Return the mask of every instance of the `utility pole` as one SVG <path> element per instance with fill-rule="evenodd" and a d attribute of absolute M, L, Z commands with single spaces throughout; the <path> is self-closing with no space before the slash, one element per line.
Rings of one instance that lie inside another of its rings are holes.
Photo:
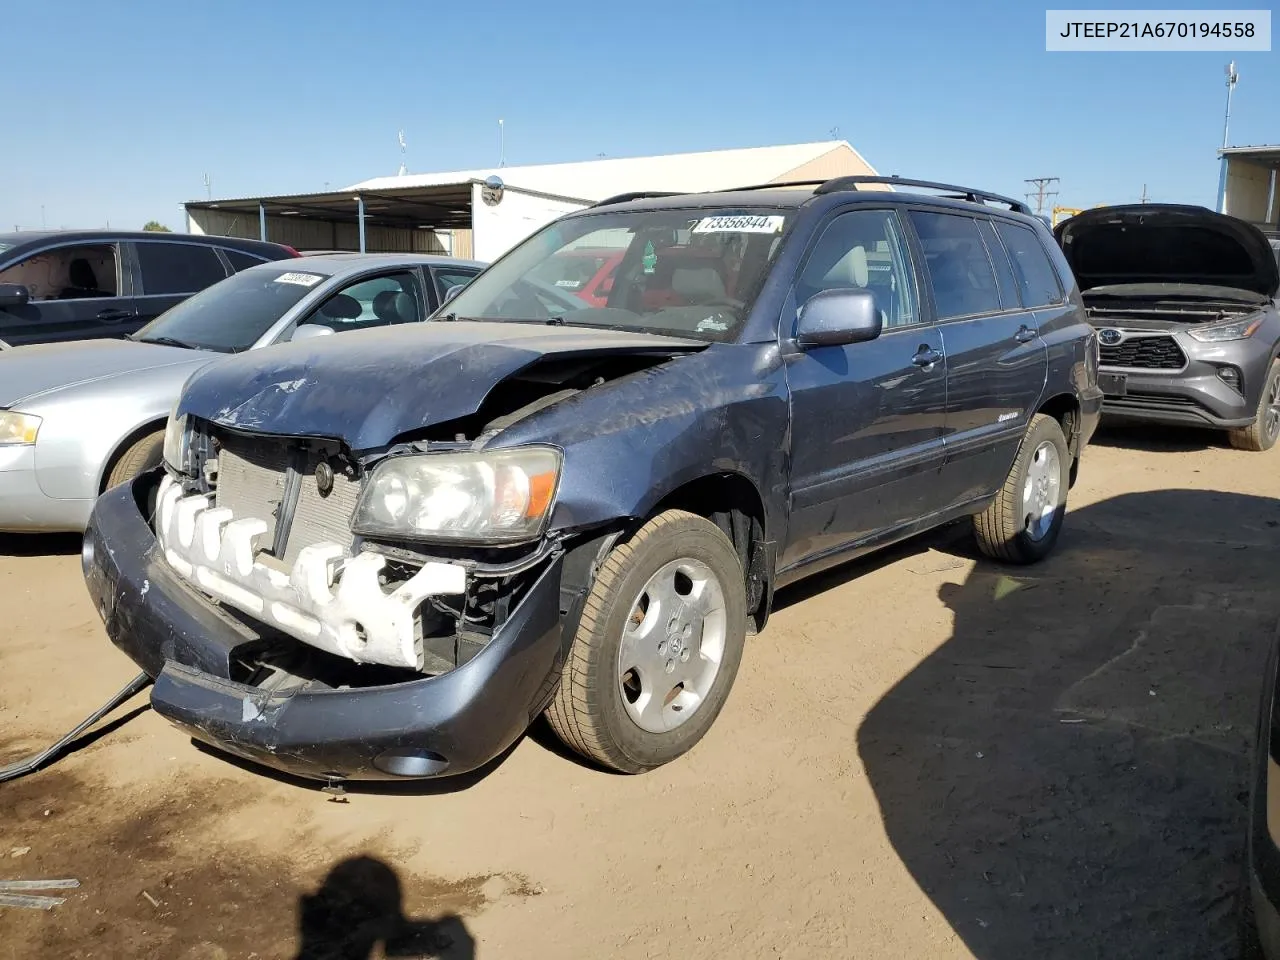
<path fill-rule="evenodd" d="M 1144 182 L 1142 194 L 1140 198 L 1140 203 L 1144 204 L 1148 203 L 1149 199 L 1147 192 L 1147 186 Z"/>
<path fill-rule="evenodd" d="M 498 121 L 499 129 L 499 168 L 505 167 L 505 155 L 504 132 L 504 120 L 500 118 Z"/>
<path fill-rule="evenodd" d="M 206 172 L 203 176 L 203 182 L 206 188 L 207 200 L 211 200 L 211 176 Z"/>
<path fill-rule="evenodd" d="M 1047 198 L 1057 196 L 1059 191 L 1051 191 L 1047 189 L 1050 185 L 1058 183 L 1061 178 L 1055 177 L 1045 177 L 1041 178 L 1028 178 L 1023 181 L 1034 187 L 1032 191 L 1025 194 L 1028 200 L 1035 198 L 1037 216 L 1043 215 L 1044 203 Z"/>

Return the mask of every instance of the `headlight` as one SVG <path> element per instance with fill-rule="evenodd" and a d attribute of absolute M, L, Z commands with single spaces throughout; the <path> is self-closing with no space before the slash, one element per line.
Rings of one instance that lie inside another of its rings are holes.
<path fill-rule="evenodd" d="M 366 483 L 352 522 L 353 531 L 360 535 L 400 538 L 424 537 L 487 542 L 520 542 L 536 538 L 544 529 L 554 501 L 561 468 L 561 453 L 549 447 L 522 447 L 486 452 L 395 456 L 380 463 Z"/>
<path fill-rule="evenodd" d="M 187 419 L 186 415 L 175 417 L 172 411 L 166 425 L 163 449 L 163 459 L 170 468 L 180 473 L 187 473 Z"/>
<path fill-rule="evenodd" d="M 1250 337 L 1262 324 L 1262 317 L 1214 324 L 1205 327 L 1188 329 L 1188 334 L 1199 341 L 1208 343 L 1238 340 Z"/>
<path fill-rule="evenodd" d="M 13 411 L 0 411 L 0 445 L 27 445 L 34 444 L 42 421 L 40 417 Z"/>

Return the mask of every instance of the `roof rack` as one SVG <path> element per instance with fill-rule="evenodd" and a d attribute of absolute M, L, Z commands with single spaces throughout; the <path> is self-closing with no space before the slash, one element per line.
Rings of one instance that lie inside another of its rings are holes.
<path fill-rule="evenodd" d="M 1012 211 L 1032 216 L 1031 208 L 1024 202 L 986 191 L 960 186 L 929 181 L 909 179 L 893 176 L 852 175 L 838 177 L 825 181 L 814 191 L 816 195 L 825 194 L 858 188 L 861 184 L 883 184 L 899 187 L 912 187 L 942 191 L 952 199 L 959 199 L 975 203 L 993 202 L 1008 206 Z"/>
<path fill-rule="evenodd" d="M 677 192 L 668 191 L 664 192 L 639 191 L 619 194 L 607 198 L 590 205 L 591 208 L 605 206 L 636 200 L 677 196 L 684 195 Z"/>

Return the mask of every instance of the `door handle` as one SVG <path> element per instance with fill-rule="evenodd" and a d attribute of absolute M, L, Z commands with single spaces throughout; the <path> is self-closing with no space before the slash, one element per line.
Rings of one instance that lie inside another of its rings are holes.
<path fill-rule="evenodd" d="M 132 312 L 127 310 L 115 308 L 109 308 L 101 311 L 96 315 L 97 319 L 107 322 L 117 322 L 133 316 Z"/>
<path fill-rule="evenodd" d="M 943 354 L 934 350 L 933 348 L 927 345 L 921 345 L 917 352 L 912 359 L 912 364 L 926 369 L 931 367 L 936 363 L 944 358 Z"/>
<path fill-rule="evenodd" d="M 1015 339 L 1020 343 L 1026 343 L 1036 338 L 1038 335 L 1037 331 L 1024 324 L 1022 324 L 1015 334 Z"/>

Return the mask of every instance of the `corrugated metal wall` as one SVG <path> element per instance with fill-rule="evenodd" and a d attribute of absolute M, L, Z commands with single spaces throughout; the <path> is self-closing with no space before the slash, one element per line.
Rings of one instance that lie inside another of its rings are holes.
<path fill-rule="evenodd" d="M 359 250 L 358 226 L 353 223 L 336 223 L 268 215 L 267 220 L 268 240 L 301 249 L 324 249 Z M 370 252 L 405 252 L 431 254 L 443 254 L 447 252 L 446 244 L 434 231 L 396 228 L 370 224 L 366 228 L 366 249 Z M 259 238 L 259 218 L 215 210 L 197 209 L 188 212 L 189 232 L 254 239 Z"/>

